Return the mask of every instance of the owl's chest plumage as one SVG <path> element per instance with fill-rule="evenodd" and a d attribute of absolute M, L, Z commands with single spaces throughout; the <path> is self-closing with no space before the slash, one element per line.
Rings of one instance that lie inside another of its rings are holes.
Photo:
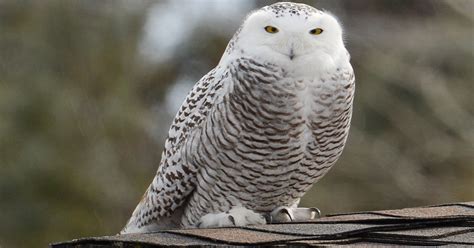
<path fill-rule="evenodd" d="M 236 61 L 228 69 L 227 91 L 220 98 L 220 103 L 215 105 L 207 120 L 188 143 L 186 147 L 187 160 L 197 168 L 201 168 L 197 173 L 196 189 L 188 203 L 181 222 L 185 226 L 196 223 L 200 216 L 210 212 L 227 211 L 231 206 L 240 205 L 258 212 L 269 212 L 276 206 L 289 206 L 297 203 L 310 186 L 326 173 L 340 155 L 347 136 L 350 118 L 353 89 L 352 81 L 345 83 L 338 82 L 338 77 L 343 77 L 343 72 L 338 75 L 324 75 L 319 78 L 295 78 L 283 68 L 269 64 L 261 64 L 256 61 L 241 59 Z"/>

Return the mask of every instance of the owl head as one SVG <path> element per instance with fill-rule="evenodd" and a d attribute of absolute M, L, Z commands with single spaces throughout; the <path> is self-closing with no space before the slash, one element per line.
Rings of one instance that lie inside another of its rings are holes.
<path fill-rule="evenodd" d="M 280 64 L 296 65 L 320 63 L 329 64 L 333 61 L 338 60 L 340 56 L 347 56 L 347 51 L 344 46 L 342 28 L 338 21 L 334 16 L 327 12 L 319 10 L 305 4 L 285 2 L 281 2 L 268 6 L 266 6 L 249 14 L 239 30 L 231 41 L 227 49 L 227 53 L 239 56 L 247 56 L 256 58 L 273 63 Z"/>

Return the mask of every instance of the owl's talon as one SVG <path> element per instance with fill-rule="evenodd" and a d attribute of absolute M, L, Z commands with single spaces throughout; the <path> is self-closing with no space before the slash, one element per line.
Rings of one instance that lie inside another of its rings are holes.
<path fill-rule="evenodd" d="M 231 215 L 229 215 L 228 218 L 230 222 L 231 222 L 233 226 L 236 226 L 235 220 L 233 216 Z"/>
<path fill-rule="evenodd" d="M 271 223 L 275 223 L 294 222 L 301 222 L 315 219 L 321 217 L 321 211 L 317 208 L 293 208 L 281 206 L 274 209 L 268 216 L 267 222 Z"/>
<path fill-rule="evenodd" d="M 228 227 L 237 226 L 255 225 L 258 224 L 266 224 L 266 220 L 262 215 L 250 210 L 240 206 L 239 207 L 235 207 L 230 210 L 226 212 L 216 213 L 211 213 L 204 215 L 196 225 L 196 227 L 201 228 Z"/>
<path fill-rule="evenodd" d="M 311 214 L 310 219 L 312 220 L 318 218 L 322 217 L 321 216 L 321 212 L 320 209 L 319 209 L 315 207 L 311 207 L 313 208 L 308 208 L 312 211 Z"/>
<path fill-rule="evenodd" d="M 274 209 L 270 214 L 271 219 L 272 223 L 288 222 L 292 222 L 294 218 L 293 218 L 291 209 L 287 207 L 282 206 Z"/>
<path fill-rule="evenodd" d="M 281 215 L 282 214 L 286 214 L 290 220 L 291 221 L 293 221 L 293 217 L 288 208 L 284 208 L 280 210 Z"/>

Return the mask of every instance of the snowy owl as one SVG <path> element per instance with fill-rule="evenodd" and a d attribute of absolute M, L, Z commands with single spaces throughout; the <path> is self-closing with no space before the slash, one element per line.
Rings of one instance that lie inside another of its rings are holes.
<path fill-rule="evenodd" d="M 354 90 L 354 76 L 349 54 L 344 45 L 341 25 L 333 15 L 304 4 L 283 2 L 264 7 L 249 14 L 229 43 L 218 65 L 196 83 L 179 110 L 170 128 L 158 170 L 153 180 L 121 233 L 139 233 L 174 228 L 240 226 L 269 223 L 269 217 L 277 217 L 284 213 L 290 221 L 310 215 L 301 212 L 297 206 L 301 198 L 315 182 L 324 176 L 340 156 L 347 138 L 351 119 Z"/>

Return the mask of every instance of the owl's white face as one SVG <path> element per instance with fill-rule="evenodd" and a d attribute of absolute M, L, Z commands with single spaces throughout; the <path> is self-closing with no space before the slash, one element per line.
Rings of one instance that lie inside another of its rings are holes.
<path fill-rule="evenodd" d="M 292 67 L 299 67 L 312 68 L 307 65 L 320 65 L 331 66 L 343 57 L 343 60 L 348 60 L 346 50 L 343 42 L 342 29 L 336 18 L 325 12 L 317 11 L 310 13 L 305 13 L 293 14 L 288 12 L 280 14 L 268 9 L 262 8 L 249 16 L 244 23 L 235 43 L 236 48 L 235 52 L 260 59 L 264 61 Z"/>

